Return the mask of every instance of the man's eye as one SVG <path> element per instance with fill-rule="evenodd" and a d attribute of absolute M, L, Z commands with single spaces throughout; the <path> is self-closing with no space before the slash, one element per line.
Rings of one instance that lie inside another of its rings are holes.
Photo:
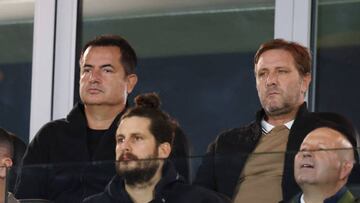
<path fill-rule="evenodd" d="M 85 73 L 90 72 L 90 69 L 88 68 L 83 68 L 82 72 Z"/>
<path fill-rule="evenodd" d="M 258 77 L 262 77 L 265 76 L 265 72 L 260 72 L 259 74 L 258 72 Z"/>
<path fill-rule="evenodd" d="M 288 73 L 288 71 L 286 70 L 280 70 L 277 72 L 282 73 Z"/>
<path fill-rule="evenodd" d="M 123 143 L 124 142 L 124 138 L 118 138 L 117 141 L 119 143 Z"/>
<path fill-rule="evenodd" d="M 105 68 L 102 70 L 107 73 L 112 73 L 114 71 L 112 69 L 108 68 L 109 69 Z"/>
<path fill-rule="evenodd" d="M 143 138 L 138 136 L 134 138 L 136 141 L 140 141 L 144 139 Z"/>

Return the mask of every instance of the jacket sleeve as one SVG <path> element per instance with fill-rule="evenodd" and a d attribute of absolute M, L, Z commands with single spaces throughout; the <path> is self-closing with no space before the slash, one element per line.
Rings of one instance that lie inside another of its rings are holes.
<path fill-rule="evenodd" d="M 16 182 L 16 186 L 15 191 L 16 197 L 20 199 L 33 198 L 48 199 L 45 188 L 47 188 L 47 180 L 48 174 L 47 165 L 40 165 L 48 162 L 49 147 L 50 143 L 46 140 L 51 136 L 51 132 L 48 126 L 44 126 L 36 135 L 29 145 L 26 151 L 22 160 L 20 172 Z"/>
<path fill-rule="evenodd" d="M 215 161 L 215 150 L 216 142 L 212 142 L 208 147 L 207 153 L 206 154 L 202 159 L 202 161 L 199 167 L 193 184 L 199 185 L 203 187 L 207 188 L 211 190 L 217 191 L 217 186 L 215 176 L 215 167 L 214 169 Z"/>

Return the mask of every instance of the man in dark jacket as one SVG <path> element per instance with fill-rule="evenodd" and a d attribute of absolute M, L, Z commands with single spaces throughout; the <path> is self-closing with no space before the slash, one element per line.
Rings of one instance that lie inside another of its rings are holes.
<path fill-rule="evenodd" d="M 23 167 L 16 193 L 17 198 L 37 198 L 48 199 L 58 202 L 79 202 L 88 196 L 102 191 L 111 178 L 115 173 L 113 162 L 115 158 L 115 134 L 118 121 L 126 108 L 128 94 L 131 93 L 137 82 L 137 77 L 135 70 L 137 63 L 136 53 L 128 42 L 120 36 L 108 35 L 102 35 L 88 42 L 82 50 L 80 61 L 80 94 L 81 102 L 77 103 L 66 118 L 50 122 L 43 126 L 31 142 L 23 158 Z M 184 157 L 188 154 L 186 138 L 180 133 L 176 140 L 178 149 L 176 156 Z M 186 174 L 188 168 L 184 167 Z"/>
<path fill-rule="evenodd" d="M 222 193 L 232 198 L 234 202 L 278 202 L 283 199 L 289 199 L 299 190 L 293 178 L 293 165 L 294 153 L 275 153 L 273 152 L 297 151 L 304 137 L 310 130 L 305 124 L 308 113 L 304 98 L 311 80 L 311 57 L 308 49 L 300 44 L 279 39 L 275 39 L 261 45 L 254 58 L 254 70 L 258 94 L 262 107 L 256 116 L 256 121 L 244 127 L 229 130 L 219 135 L 213 143 L 209 145 L 208 154 L 204 159 L 198 170 L 195 183 Z M 263 154 L 266 152 L 274 153 Z"/>
<path fill-rule="evenodd" d="M 306 135 L 317 126 L 313 124 L 319 120 L 325 120 L 336 122 L 349 123 L 340 115 L 328 112 L 320 113 L 309 113 L 303 99 L 311 81 L 311 57 L 308 49 L 296 43 L 279 39 L 275 39 L 261 45 L 254 58 L 256 85 L 262 108 L 256 115 L 256 120 L 248 125 L 240 128 L 235 128 L 221 133 L 214 142 L 209 145 L 207 155 L 200 166 L 194 183 L 222 193 L 233 199 L 234 203 L 243 202 L 278 202 L 282 200 L 287 201 L 301 190 L 294 180 L 294 157 Z M 358 183 L 360 178 L 353 172 L 351 182 Z M 354 140 L 358 140 L 357 133 L 353 132 Z"/>
<path fill-rule="evenodd" d="M 192 186 L 185 183 L 176 171 L 170 161 L 165 161 L 171 152 L 174 133 L 177 124 L 164 112 L 159 108 L 160 102 L 159 97 L 153 93 L 136 96 L 136 106 L 125 113 L 122 117 L 116 133 L 116 167 L 118 175 L 116 175 L 106 188 L 104 192 L 87 198 L 84 202 L 89 203 L 114 203 L 116 202 L 129 203 L 135 202 L 140 203 L 156 202 L 161 203 L 167 202 L 176 203 L 192 202 L 190 203 L 206 203 L 227 202 L 229 201 L 219 196 L 214 192 L 198 186 Z"/>

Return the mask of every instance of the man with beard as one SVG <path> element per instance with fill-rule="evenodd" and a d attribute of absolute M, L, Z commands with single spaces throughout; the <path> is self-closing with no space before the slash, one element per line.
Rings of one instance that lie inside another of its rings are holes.
<path fill-rule="evenodd" d="M 228 202 L 214 192 L 197 186 L 193 186 L 186 184 L 176 171 L 170 160 L 166 160 L 169 156 L 171 152 L 174 135 L 174 130 L 177 124 L 164 112 L 159 108 L 160 104 L 160 100 L 156 94 L 151 93 L 135 97 L 136 106 L 125 113 L 122 117 L 116 133 L 116 168 L 118 175 L 113 178 L 106 188 L 104 192 L 85 199 L 84 202 L 89 203 L 96 202 L 107 203 L 117 202 L 132 203 L 165 202 L 178 203 L 190 202 L 194 203 L 203 202 L 203 203 Z"/>
<path fill-rule="evenodd" d="M 80 67 L 79 93 L 81 100 L 74 107 L 66 118 L 49 122 L 42 127 L 31 142 L 24 156 L 22 172 L 18 182 L 16 196 L 23 199 L 28 198 L 41 198 L 63 203 L 80 202 L 86 197 L 101 192 L 106 185 L 116 173 L 113 164 L 115 157 L 114 149 L 116 144 L 114 139 L 118 121 L 127 108 L 127 99 L 137 83 L 138 79 L 136 74 L 137 58 L 135 51 L 125 39 L 116 35 L 101 35 L 86 43 L 82 50 L 79 62 Z M 176 151 L 173 156 L 182 158 L 178 166 L 182 169 L 183 175 L 188 175 L 188 165 L 185 158 L 188 154 L 188 145 L 184 134 L 179 129 L 175 141 Z"/>
<path fill-rule="evenodd" d="M 278 202 L 283 199 L 288 200 L 299 191 L 293 176 L 293 164 L 294 154 L 288 153 L 274 153 L 274 152 L 297 151 L 306 135 L 310 130 L 305 123 L 308 112 L 304 99 L 311 80 L 311 57 L 308 49 L 300 44 L 279 39 L 275 39 L 261 45 L 254 58 L 254 70 L 256 82 L 256 86 L 262 109 L 257 113 L 255 121 L 244 127 L 231 129 L 220 134 L 213 143 L 209 144 L 207 155 L 200 166 L 194 183 L 222 193 L 233 199 L 235 203 L 244 202 Z"/>
<path fill-rule="evenodd" d="M 317 128 L 308 134 L 301 145 L 300 150 L 295 157 L 294 168 L 294 173 L 296 181 L 301 188 L 302 192 L 293 198 L 292 203 L 309 203 L 313 202 L 336 203 L 355 203 L 355 199 L 349 190 L 345 187 L 355 162 L 356 153 L 354 154 L 353 146 L 356 144 L 354 137 L 351 133 L 352 131 L 346 128 L 346 126 L 338 123 L 328 122 L 320 122 Z"/>

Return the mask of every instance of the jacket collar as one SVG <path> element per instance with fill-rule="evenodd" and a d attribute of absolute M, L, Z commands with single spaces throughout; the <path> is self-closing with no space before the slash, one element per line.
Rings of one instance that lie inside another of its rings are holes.
<path fill-rule="evenodd" d="M 74 120 L 77 121 L 82 120 L 86 121 L 86 118 L 84 108 L 84 104 L 81 102 L 77 102 L 67 116 L 66 119 L 70 121 Z M 121 117 L 126 111 L 128 107 L 128 103 L 126 103 L 124 110 L 117 115 L 114 120 L 110 127 L 111 128 L 115 126 L 113 125 L 118 125 L 118 123 Z M 85 126 L 86 128 L 86 125 Z"/>
<path fill-rule="evenodd" d="M 162 173 L 162 177 L 161 179 L 155 187 L 155 199 L 163 194 L 168 190 L 170 190 L 173 183 L 180 182 L 185 182 L 183 178 L 178 174 L 174 166 L 171 161 L 167 160 L 166 160 L 163 166 Z M 125 189 L 125 185 L 124 180 L 121 176 L 117 175 L 113 177 L 113 178 L 110 182 L 105 189 L 105 193 L 106 193 L 111 197 L 117 200 L 121 200 L 121 202 L 132 202 L 130 197 L 126 191 Z"/>
<path fill-rule="evenodd" d="M 254 127 L 254 134 L 255 136 L 253 138 L 254 141 L 259 140 L 262 134 L 262 130 L 261 123 L 262 120 L 265 115 L 265 112 L 263 108 L 256 113 L 256 118 L 255 122 L 256 124 Z M 296 124 L 297 120 L 297 118 L 301 117 L 307 114 L 308 113 L 307 106 L 306 102 L 304 102 L 299 108 L 295 118 L 294 122 L 292 126 L 293 126 Z"/>
<path fill-rule="evenodd" d="M 307 105 L 305 101 L 303 104 L 301 104 L 296 115 L 295 119 L 306 114 L 307 112 L 308 114 Z M 259 123 L 260 123 L 263 118 L 265 115 L 265 111 L 263 108 L 257 112 L 256 115 L 256 122 Z"/>
<path fill-rule="evenodd" d="M 77 102 L 74 107 L 66 117 L 66 122 L 73 123 L 69 127 L 69 131 L 68 133 L 82 140 L 83 145 L 77 147 L 83 147 L 83 150 L 80 150 L 84 153 L 80 156 L 86 157 L 84 159 L 90 160 L 89 154 L 87 152 L 87 121 L 84 110 L 84 106 L 81 102 Z M 118 123 L 121 117 L 126 110 L 125 108 L 122 113 L 121 111 L 114 119 L 112 123 L 99 142 L 97 147 L 94 152 L 93 160 L 114 160 L 115 156 L 114 150 L 109 157 L 109 150 L 104 150 L 110 146 L 115 149 L 115 138 L 114 138 L 116 131 Z"/>

